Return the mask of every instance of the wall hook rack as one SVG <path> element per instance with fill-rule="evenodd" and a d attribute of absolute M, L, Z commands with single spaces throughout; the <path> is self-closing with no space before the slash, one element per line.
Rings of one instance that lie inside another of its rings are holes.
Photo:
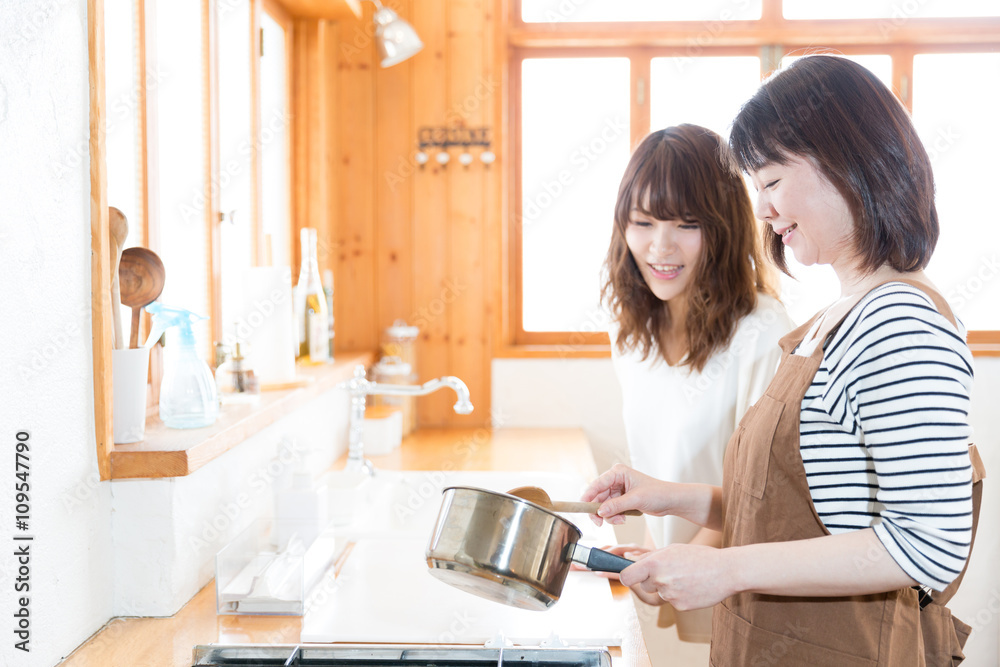
<path fill-rule="evenodd" d="M 433 151 L 435 161 L 444 166 L 451 160 L 450 147 L 457 146 L 463 148 L 458 159 L 464 167 L 469 167 L 475 159 L 470 151 L 471 147 L 483 147 L 478 157 L 485 166 L 495 162 L 496 156 L 491 149 L 491 130 L 487 127 L 470 128 L 462 127 L 421 127 L 418 131 L 418 143 L 419 149 L 415 156 L 415 160 L 421 167 L 429 161 Z"/>

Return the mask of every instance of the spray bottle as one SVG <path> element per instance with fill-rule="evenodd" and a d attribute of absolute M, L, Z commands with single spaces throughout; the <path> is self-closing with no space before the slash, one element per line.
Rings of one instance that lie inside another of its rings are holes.
<path fill-rule="evenodd" d="M 165 425 L 172 428 L 196 428 L 208 426 L 214 423 L 218 415 L 219 403 L 215 381 L 209 367 L 197 354 L 191 325 L 206 318 L 186 310 L 166 307 L 156 301 L 145 307 L 152 315 L 151 332 L 145 346 L 153 345 L 165 330 L 174 326 L 179 326 L 179 336 L 175 345 L 168 346 L 164 367 L 164 375 L 160 391 L 159 408 L 160 418 Z"/>

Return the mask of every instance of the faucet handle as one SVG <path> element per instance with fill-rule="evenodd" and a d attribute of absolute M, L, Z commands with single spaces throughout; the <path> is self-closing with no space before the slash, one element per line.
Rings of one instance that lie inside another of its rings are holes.
<path fill-rule="evenodd" d="M 369 381 L 367 379 L 367 372 L 364 364 L 359 364 L 355 366 L 353 378 L 341 382 L 336 385 L 337 388 L 346 390 L 353 395 L 366 395 L 368 392 Z"/>

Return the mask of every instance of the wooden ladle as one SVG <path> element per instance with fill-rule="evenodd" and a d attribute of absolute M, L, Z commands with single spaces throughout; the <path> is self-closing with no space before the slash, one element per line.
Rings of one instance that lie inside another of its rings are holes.
<path fill-rule="evenodd" d="M 120 293 L 119 264 L 128 233 L 128 223 L 123 213 L 115 207 L 109 207 L 109 245 L 111 257 L 111 303 L 114 341 L 112 346 L 119 349 L 125 348 L 120 309 L 121 304 Z"/>
<path fill-rule="evenodd" d="M 521 498 L 554 512 L 595 514 L 602 503 L 594 502 L 582 502 L 552 501 L 546 491 L 538 487 L 530 486 L 513 488 L 506 493 Z M 627 510 L 623 514 L 631 516 L 639 516 L 643 514 L 638 510 Z"/>
<path fill-rule="evenodd" d="M 132 310 L 129 348 L 136 348 L 138 344 L 139 318 L 141 310 L 160 296 L 165 282 L 165 274 L 164 265 L 156 253 L 146 248 L 132 247 L 123 251 L 119 268 L 121 302 Z"/>

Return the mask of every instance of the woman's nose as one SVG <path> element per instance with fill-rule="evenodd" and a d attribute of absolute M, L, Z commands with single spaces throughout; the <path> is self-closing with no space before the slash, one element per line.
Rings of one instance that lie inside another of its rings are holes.
<path fill-rule="evenodd" d="M 754 210 L 755 215 L 759 220 L 766 221 L 775 217 L 775 211 L 766 193 L 763 192 L 758 193 Z"/>
<path fill-rule="evenodd" d="M 654 254 L 663 255 L 670 254 L 674 249 L 674 241 L 672 232 L 669 228 L 665 227 L 660 229 L 654 234 L 651 245 L 651 249 Z"/>

